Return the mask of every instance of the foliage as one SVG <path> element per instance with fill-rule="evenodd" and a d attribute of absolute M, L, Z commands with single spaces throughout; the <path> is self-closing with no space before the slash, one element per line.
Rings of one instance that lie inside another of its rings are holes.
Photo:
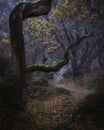
<path fill-rule="evenodd" d="M 29 19 L 29 20 L 25 22 L 25 26 L 24 27 L 25 31 L 24 31 L 27 42 L 31 42 L 31 44 L 35 44 L 36 45 L 38 44 L 43 47 L 41 47 L 42 49 L 40 50 L 44 52 L 42 53 L 46 56 L 52 53 L 52 54 L 56 52 L 57 50 L 61 48 L 64 49 L 66 46 L 67 42 L 69 42 L 66 36 L 66 33 L 64 27 L 65 25 L 67 33 L 69 32 L 69 28 L 73 28 L 75 23 L 74 23 L 70 20 L 74 18 L 74 16 L 79 19 L 85 18 L 87 14 L 88 15 L 89 12 L 86 10 L 85 3 L 79 0 L 71 1 L 73 0 L 69 0 L 66 2 L 62 2 L 64 3 L 59 2 L 57 6 L 51 10 L 49 16 L 36 18 L 32 19 Z M 28 37 L 29 35 L 30 37 L 30 38 Z M 68 44 L 69 46 L 69 43 Z"/>

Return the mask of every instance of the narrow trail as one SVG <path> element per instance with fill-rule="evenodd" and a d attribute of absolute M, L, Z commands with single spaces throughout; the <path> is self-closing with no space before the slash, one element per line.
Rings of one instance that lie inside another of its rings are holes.
<path fill-rule="evenodd" d="M 61 126 L 65 127 L 64 130 L 71 129 L 69 128 L 74 128 L 71 130 L 76 130 L 77 127 L 78 128 L 80 128 L 77 130 L 84 130 L 83 128 L 81 129 L 82 125 L 81 126 L 80 122 L 76 122 L 76 128 L 75 127 L 75 125 L 72 121 L 74 116 L 74 112 L 76 111 L 78 107 L 78 103 L 88 96 L 89 95 L 93 93 L 97 90 L 96 86 L 94 86 L 101 78 L 101 76 L 98 77 L 98 75 L 92 74 L 86 74 L 82 76 L 73 77 L 69 78 L 64 78 L 60 80 L 55 80 L 49 81 L 49 85 L 47 87 L 44 81 L 44 85 L 38 84 L 36 85 L 36 80 L 33 84 L 35 84 L 35 86 L 33 85 L 32 84 L 32 88 L 30 87 L 28 91 L 29 95 L 26 108 L 26 112 L 32 113 L 30 114 L 36 116 L 36 125 L 37 123 L 39 127 L 42 128 L 45 126 L 47 130 L 52 130 L 58 128 L 58 126 L 63 127 Z"/>
<path fill-rule="evenodd" d="M 74 80 L 70 79 L 63 79 L 59 81 L 56 81 L 54 84 L 54 86 L 57 88 L 63 88 L 71 92 L 70 101 L 71 103 L 76 102 L 81 99 L 94 92 L 96 91 L 92 88 L 89 88 L 86 83 L 81 83 L 83 84 L 79 83 L 81 84 L 75 82 Z"/>

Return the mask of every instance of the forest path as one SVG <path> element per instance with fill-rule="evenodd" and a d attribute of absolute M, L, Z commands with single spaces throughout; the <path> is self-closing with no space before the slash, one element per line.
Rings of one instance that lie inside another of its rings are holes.
<path fill-rule="evenodd" d="M 82 122 L 77 122 L 73 124 L 73 121 L 74 113 L 77 109 L 80 102 L 84 101 L 85 98 L 87 98 L 87 96 L 93 93 L 97 90 L 98 84 L 101 79 L 101 76 L 99 76 L 94 73 L 92 74 L 86 74 L 74 77 L 60 79 L 60 80 L 55 79 L 53 80 L 47 80 L 50 82 L 48 83 L 46 78 L 37 78 L 36 80 L 36 77 L 31 80 L 30 84 L 31 84 L 27 92 L 27 99 L 26 109 L 26 113 L 30 113 L 33 117 L 35 114 L 35 119 L 33 119 L 33 122 L 35 122 L 35 126 L 32 127 L 40 127 L 35 130 L 39 129 L 52 130 L 75 130 L 85 130 L 82 126 L 82 124 L 79 124 Z M 31 129 L 34 130 L 36 129 Z"/>
<path fill-rule="evenodd" d="M 87 77 L 88 78 L 84 77 L 86 78 L 82 77 L 72 78 L 69 79 L 65 78 L 61 80 L 57 81 L 57 79 L 54 83 L 54 86 L 57 88 L 62 88 L 67 90 L 71 92 L 70 101 L 70 102 L 74 103 L 72 102 L 76 102 L 81 99 L 94 92 L 95 92 L 96 89 L 92 87 L 90 82 L 93 82 L 94 78 L 94 77 L 89 76 L 89 78 Z"/>

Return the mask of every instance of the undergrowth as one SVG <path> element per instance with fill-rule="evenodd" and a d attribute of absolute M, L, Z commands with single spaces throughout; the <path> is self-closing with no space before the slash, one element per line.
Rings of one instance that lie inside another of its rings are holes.
<path fill-rule="evenodd" d="M 78 101 L 77 108 L 74 112 L 73 117 L 74 123 L 78 123 L 82 125 L 83 126 L 83 130 L 103 130 L 104 128 L 104 79 L 100 79 L 100 83 L 98 80 L 98 83 L 96 80 L 95 85 L 96 83 L 97 82 L 97 89 L 95 93 L 89 95 L 83 99 L 79 102 Z"/>
<path fill-rule="evenodd" d="M 26 89 L 22 90 L 19 86 L 20 85 L 18 81 L 15 77 L 5 76 L 4 78 L 0 78 L 0 129 L 3 130 L 35 130 L 103 130 L 104 128 L 104 79 L 95 80 L 89 85 L 93 85 L 96 89 L 97 90 L 95 92 L 87 96 L 83 99 L 81 99 L 76 102 L 70 102 L 70 98 L 72 94 L 71 92 L 63 88 L 60 88 L 52 86 L 47 79 L 42 78 L 31 80 Z"/>

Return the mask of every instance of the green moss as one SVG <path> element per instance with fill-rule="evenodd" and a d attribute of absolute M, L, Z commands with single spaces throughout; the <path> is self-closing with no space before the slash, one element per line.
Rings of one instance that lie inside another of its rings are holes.
<path fill-rule="evenodd" d="M 70 50 L 72 46 L 69 46 L 66 50 L 64 54 L 64 56 L 63 60 L 59 62 L 59 63 L 52 67 L 48 66 L 43 65 L 45 64 L 36 65 L 32 65 L 28 67 L 27 68 L 25 71 L 25 73 L 30 73 L 34 71 L 38 71 L 49 72 L 56 72 L 60 69 L 65 65 L 68 63 L 69 59 L 69 50 Z"/>
<path fill-rule="evenodd" d="M 70 91 L 67 90 L 63 88 L 55 88 L 55 91 L 56 95 L 62 95 L 60 94 L 64 95 L 68 95 L 69 96 L 70 95 Z"/>

